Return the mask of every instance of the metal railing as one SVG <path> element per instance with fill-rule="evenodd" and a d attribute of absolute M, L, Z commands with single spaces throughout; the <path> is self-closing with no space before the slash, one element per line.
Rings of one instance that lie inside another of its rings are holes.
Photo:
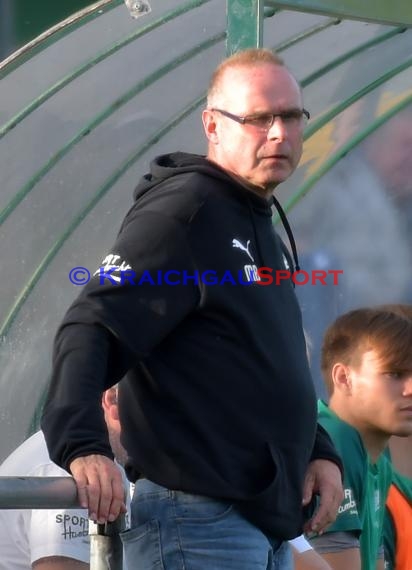
<path fill-rule="evenodd" d="M 0 479 L 0 509 L 77 509 L 81 508 L 78 501 L 76 485 L 72 477 L 2 477 Z M 122 570 L 123 564 L 122 544 L 119 533 L 125 528 L 125 516 L 120 516 L 114 523 L 99 524 L 89 521 L 90 548 L 90 570 Z"/>

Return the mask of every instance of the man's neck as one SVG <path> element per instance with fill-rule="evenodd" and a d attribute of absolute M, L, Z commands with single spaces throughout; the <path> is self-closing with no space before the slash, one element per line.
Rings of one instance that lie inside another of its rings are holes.
<path fill-rule="evenodd" d="M 234 179 L 246 189 L 269 201 L 270 200 L 277 185 L 275 184 L 269 188 L 266 188 L 259 186 L 254 185 L 244 178 L 238 175 L 234 172 L 226 168 L 224 168 L 216 161 L 209 155 L 206 157 L 209 161 L 213 162 L 226 171 L 226 173 Z"/>
<path fill-rule="evenodd" d="M 381 432 L 374 432 L 370 430 L 358 430 L 360 434 L 361 438 L 370 458 L 372 463 L 376 463 L 387 445 L 389 440 L 389 436 L 387 436 Z"/>
<path fill-rule="evenodd" d="M 357 415 L 353 414 L 346 404 L 341 404 L 332 398 L 329 404 L 330 409 L 342 420 L 354 428 L 359 434 L 372 463 L 376 463 L 387 445 L 389 439 L 389 435 L 372 426 Z"/>
<path fill-rule="evenodd" d="M 248 190 L 269 201 L 272 196 L 274 188 L 269 189 L 253 185 L 246 180 L 237 175 L 233 173 L 229 173 L 232 177 L 236 179 L 240 184 Z"/>

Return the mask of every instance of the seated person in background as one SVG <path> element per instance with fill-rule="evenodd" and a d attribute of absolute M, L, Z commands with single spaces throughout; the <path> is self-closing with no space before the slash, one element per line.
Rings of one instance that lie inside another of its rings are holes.
<path fill-rule="evenodd" d="M 405 438 L 393 436 L 389 441 L 389 452 L 394 470 L 392 483 L 387 500 L 384 527 L 385 570 L 412 570 L 412 542 L 411 538 L 412 528 L 412 436 Z M 389 305 L 385 307 L 412 319 L 412 305 Z"/>
<path fill-rule="evenodd" d="M 398 314 L 379 308 L 354 310 L 339 317 L 326 332 L 322 348 L 322 372 L 330 398 L 329 406 L 319 401 L 319 423 L 327 430 L 343 460 L 344 466 L 344 499 L 339 509 L 337 519 L 321 536 L 311 537 L 311 544 L 335 570 L 375 570 L 384 568 L 382 540 L 382 531 L 386 499 L 392 479 L 392 466 L 383 452 L 391 435 L 407 436 L 412 433 L 412 415 L 410 409 L 412 402 L 412 321 Z"/>
<path fill-rule="evenodd" d="M 88 535 L 88 511 L 79 508 L 51 510 L 43 509 L 0 510 L 0 570 L 85 570 L 89 569 L 90 547 Z M 39 430 L 16 449 L 0 466 L 0 476 L 66 477 L 71 476 L 50 460 L 43 434 Z M 125 453 L 120 443 L 120 426 L 117 407 L 117 388 L 113 387 L 102 394 L 102 405 L 112 447 L 117 460 L 122 464 L 125 459 Z"/>

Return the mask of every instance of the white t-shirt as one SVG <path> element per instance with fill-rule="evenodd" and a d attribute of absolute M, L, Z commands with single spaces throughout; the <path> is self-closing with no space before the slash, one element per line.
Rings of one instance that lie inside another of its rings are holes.
<path fill-rule="evenodd" d="M 0 510 L 0 570 L 30 570 L 33 562 L 41 558 L 52 556 L 63 556 L 89 563 L 90 553 L 88 530 L 88 518 L 87 511 L 80 509 L 32 510 L 28 509 L 16 510 Z M 24 442 L 0 465 L 0 476 L 39 476 L 52 477 L 59 476 L 66 477 L 70 475 L 50 460 L 43 434 L 40 430 Z"/>

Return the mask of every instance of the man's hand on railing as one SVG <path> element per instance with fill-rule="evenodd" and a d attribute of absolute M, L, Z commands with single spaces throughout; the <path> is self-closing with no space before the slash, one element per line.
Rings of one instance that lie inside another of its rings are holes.
<path fill-rule="evenodd" d="M 101 524 L 108 522 L 112 522 L 122 513 L 126 512 L 124 483 L 120 470 L 114 462 L 106 456 L 98 455 L 88 455 L 90 456 L 79 457 L 73 460 L 70 465 L 70 470 L 72 475 L 76 482 L 80 505 L 88 510 L 91 519 Z"/>

